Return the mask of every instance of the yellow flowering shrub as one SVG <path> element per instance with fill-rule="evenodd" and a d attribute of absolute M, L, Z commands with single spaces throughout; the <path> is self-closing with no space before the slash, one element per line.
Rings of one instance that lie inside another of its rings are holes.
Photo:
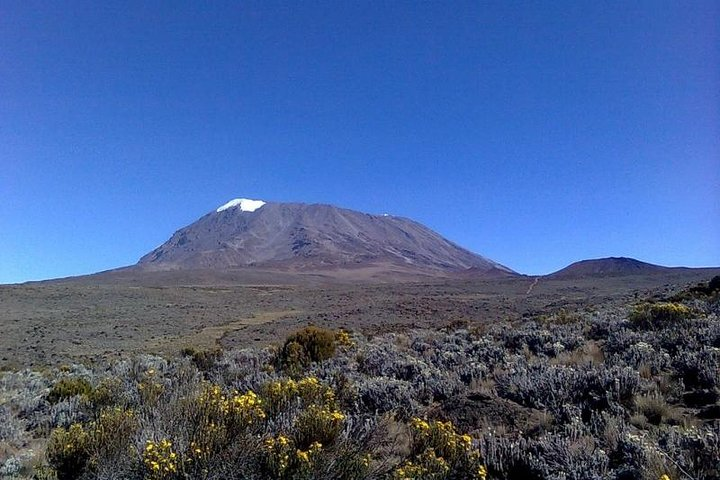
<path fill-rule="evenodd" d="M 352 339 L 350 333 L 346 331 L 341 329 L 336 332 L 335 337 L 335 341 L 338 346 L 349 348 L 355 346 L 355 342 Z"/>
<path fill-rule="evenodd" d="M 331 406 L 335 406 L 335 393 L 331 388 L 323 384 L 315 377 L 310 376 L 296 381 L 292 379 L 271 382 L 265 385 L 262 390 L 264 398 L 267 400 L 266 407 L 269 412 L 276 413 L 285 409 L 290 406 L 293 402 L 299 402 L 306 405 L 313 404 L 319 404 Z"/>
<path fill-rule="evenodd" d="M 146 470 L 146 478 L 152 480 L 165 480 L 177 477 L 179 470 L 180 460 L 178 455 L 173 449 L 172 442 L 167 439 L 163 439 L 158 441 L 147 440 L 143 453 L 143 464 Z"/>
<path fill-rule="evenodd" d="M 689 318 L 692 316 L 692 311 L 686 306 L 680 303 L 672 302 L 660 302 L 656 303 L 643 303 L 635 306 L 631 312 L 629 318 L 634 324 L 644 328 L 653 328 L 667 326 L 671 325 Z"/>
<path fill-rule="evenodd" d="M 424 479 L 445 478 L 449 472 L 461 473 L 463 478 L 470 478 L 484 480 L 487 475 L 487 470 L 481 462 L 480 454 L 471 436 L 457 432 L 452 422 L 433 421 L 429 422 L 419 418 L 413 418 L 410 424 L 412 435 L 412 458 L 397 468 L 393 474 L 395 479 Z"/>
<path fill-rule="evenodd" d="M 99 460 L 110 461 L 128 450 L 131 444 L 132 438 L 138 427 L 137 421 L 132 411 L 117 408 L 102 410 L 96 420 L 85 425 L 76 423 L 67 428 L 56 428 L 51 435 L 46 450 L 46 458 L 49 465 L 54 471 L 59 480 L 75 478 L 79 476 Z"/>
<path fill-rule="evenodd" d="M 306 446 L 316 442 L 327 445 L 332 444 L 338 437 L 342 430 L 344 425 L 345 415 L 340 411 L 334 408 L 312 404 L 298 416 L 295 425 L 295 436 L 298 444 L 302 446 Z"/>
<path fill-rule="evenodd" d="M 90 457 L 90 449 L 91 439 L 89 434 L 81 424 L 75 423 L 67 429 L 62 428 L 58 428 L 53 431 L 48 442 L 46 450 L 46 456 L 48 463 L 57 475 L 58 480 L 66 480 L 76 478 L 85 471 Z"/>
<path fill-rule="evenodd" d="M 264 444 L 265 456 L 264 455 L 266 472 L 270 478 L 284 479 L 289 478 L 295 479 L 312 478 L 312 473 L 315 466 L 316 459 L 322 450 L 322 444 L 319 442 L 314 442 L 304 450 L 298 448 L 292 438 L 282 435 L 271 437 L 265 440 Z"/>
<path fill-rule="evenodd" d="M 266 417 L 263 407 L 265 402 L 252 390 L 242 394 L 238 391 L 226 392 L 217 384 L 206 383 L 202 388 L 198 396 L 188 401 L 186 412 L 186 421 L 194 425 L 186 455 L 187 460 L 196 466 L 208 462 L 213 455 L 224 450 L 239 436 L 261 428 Z"/>
<path fill-rule="evenodd" d="M 416 458 L 416 462 L 408 461 L 394 471 L 393 478 L 398 480 L 441 479 L 445 478 L 450 471 L 450 466 L 446 460 L 440 456 L 439 457 L 433 449 L 429 448 Z"/>
<path fill-rule="evenodd" d="M 138 392 L 143 403 L 150 405 L 156 405 L 160 398 L 164 392 L 164 386 L 157 377 L 156 371 L 152 369 L 148 369 L 144 374 L 142 379 L 138 383 Z"/>
<path fill-rule="evenodd" d="M 270 472 L 279 479 L 285 475 L 291 464 L 291 454 L 294 448 L 291 439 L 283 435 L 279 435 L 276 437 L 267 438 L 264 445 L 266 450 L 266 466 L 269 472 Z"/>
<path fill-rule="evenodd" d="M 197 399 L 196 409 L 204 416 L 204 423 L 208 425 L 215 424 L 226 427 L 229 434 L 233 435 L 239 433 L 247 428 L 264 420 L 266 415 L 263 409 L 263 401 L 253 390 L 240 395 L 236 390 L 226 395 L 219 385 L 208 384 L 203 389 Z"/>
<path fill-rule="evenodd" d="M 102 410 L 95 421 L 87 425 L 86 428 L 90 435 L 91 441 L 91 450 L 95 458 L 111 459 L 121 455 L 129 449 L 131 445 L 133 437 L 139 427 L 138 421 L 133 411 L 116 407 Z"/>
<path fill-rule="evenodd" d="M 227 428 L 223 425 L 212 422 L 200 424 L 194 432 L 183 456 L 184 465 L 188 471 L 201 472 L 208 466 L 214 456 L 225 450 L 232 441 L 228 433 Z"/>

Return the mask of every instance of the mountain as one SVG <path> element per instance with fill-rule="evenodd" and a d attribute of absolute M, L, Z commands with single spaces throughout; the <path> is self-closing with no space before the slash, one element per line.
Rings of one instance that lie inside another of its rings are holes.
<path fill-rule="evenodd" d="M 278 203 L 236 198 L 174 233 L 169 240 L 140 259 L 137 266 L 149 270 L 200 269 L 224 270 L 247 267 L 299 271 L 365 268 L 415 270 L 419 272 L 473 272 L 479 275 L 516 275 L 511 269 L 456 245 L 430 229 L 410 219 L 388 215 L 373 215 L 322 204 Z"/>
<path fill-rule="evenodd" d="M 567 278 L 605 277 L 662 273 L 674 270 L 669 267 L 665 267 L 640 261 L 632 258 L 622 257 L 610 257 L 606 258 L 584 260 L 576 262 L 560 270 L 546 276 L 546 277 L 562 279 Z"/>

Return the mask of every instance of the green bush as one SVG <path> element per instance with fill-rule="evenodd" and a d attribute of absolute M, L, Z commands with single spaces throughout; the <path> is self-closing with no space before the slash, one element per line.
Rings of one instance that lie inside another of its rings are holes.
<path fill-rule="evenodd" d="M 122 394 L 122 385 L 119 379 L 115 378 L 106 378 L 101 381 L 92 391 L 87 394 L 89 400 L 96 411 L 100 411 L 104 408 L 116 405 L 120 402 L 120 398 Z"/>
<path fill-rule="evenodd" d="M 53 431 L 48 443 L 46 450 L 46 457 L 50 466 L 56 474 L 58 480 L 70 480 L 78 478 L 85 472 L 90 456 L 90 437 L 82 425 L 77 423 L 70 426 L 69 429 L 59 428 Z"/>
<path fill-rule="evenodd" d="M 117 408 L 103 410 L 99 415 L 97 420 L 86 424 L 75 423 L 67 429 L 58 428 L 53 431 L 48 442 L 46 453 L 47 462 L 54 472 L 58 480 L 67 480 L 80 478 L 86 473 L 91 471 L 100 464 L 109 465 L 118 465 L 131 449 L 133 438 L 139 427 L 135 414 L 131 411 Z"/>
<path fill-rule="evenodd" d="M 222 350 L 218 348 L 206 350 L 197 350 L 192 347 L 186 347 L 181 350 L 181 354 L 184 356 L 189 357 L 194 364 L 199 370 L 207 372 L 213 368 L 222 356 Z"/>
<path fill-rule="evenodd" d="M 676 324 L 689 318 L 692 314 L 691 310 L 686 306 L 682 304 L 673 302 L 660 302 L 658 303 L 645 303 L 635 306 L 630 314 L 629 319 L 636 325 L 642 328 L 659 328 Z"/>
<path fill-rule="evenodd" d="M 324 329 L 313 326 L 309 326 L 289 336 L 286 340 L 279 354 L 280 361 L 283 366 L 291 370 L 305 367 L 314 362 L 320 362 L 329 359 L 335 354 L 336 348 L 336 334 L 333 330 Z"/>
<path fill-rule="evenodd" d="M 48 394 L 47 399 L 52 405 L 68 398 L 79 395 L 89 396 L 92 391 L 92 387 L 89 382 L 89 381 L 83 378 L 61 378 L 52 388 Z"/>

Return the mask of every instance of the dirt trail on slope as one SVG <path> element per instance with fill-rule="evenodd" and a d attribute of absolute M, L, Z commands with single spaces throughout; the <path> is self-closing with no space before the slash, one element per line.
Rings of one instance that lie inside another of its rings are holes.
<path fill-rule="evenodd" d="M 539 281 L 539 277 L 536 277 L 533 281 L 533 282 L 529 287 L 526 293 L 526 295 L 530 295 L 535 286 L 537 285 Z"/>

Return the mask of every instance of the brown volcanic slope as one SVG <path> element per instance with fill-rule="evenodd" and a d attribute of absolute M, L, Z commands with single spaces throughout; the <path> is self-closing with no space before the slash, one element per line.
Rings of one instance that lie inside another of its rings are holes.
<path fill-rule="evenodd" d="M 423 225 L 408 219 L 394 216 L 372 215 L 328 205 L 291 203 L 267 203 L 253 211 L 247 211 L 239 205 L 207 214 L 190 225 L 175 232 L 167 242 L 141 258 L 137 265 L 144 270 L 212 270 L 219 271 L 242 268 L 265 269 L 289 271 L 323 271 L 365 269 L 414 271 L 425 274 L 443 274 L 468 271 L 480 275 L 518 275 L 510 269 L 491 260 L 471 252 L 449 241 Z"/>
<path fill-rule="evenodd" d="M 610 258 L 593 259 L 576 262 L 560 270 L 546 276 L 548 278 L 568 279 L 573 278 L 600 277 L 640 275 L 667 273 L 675 269 L 674 268 L 661 266 L 640 261 L 632 258 L 622 257 L 608 257 Z"/>

